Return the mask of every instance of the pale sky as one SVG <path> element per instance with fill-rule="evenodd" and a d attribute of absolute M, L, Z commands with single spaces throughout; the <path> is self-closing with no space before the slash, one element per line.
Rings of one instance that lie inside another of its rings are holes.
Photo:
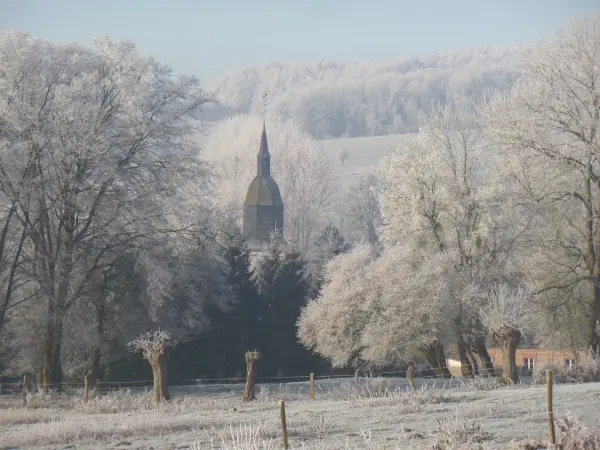
<path fill-rule="evenodd" d="M 326 59 L 347 60 L 371 60 L 418 56 L 483 46 L 504 47 L 514 44 L 533 43 L 543 36 L 549 37 L 555 29 L 565 25 L 570 18 L 600 11 L 600 0 L 289 0 L 0 0 L 0 30 L 18 28 L 53 42 L 75 41 L 88 46 L 93 36 L 106 35 L 115 40 L 125 39 L 134 41 L 142 53 L 150 54 L 179 72 L 196 75 L 206 81 L 239 66 L 277 61 L 318 60 Z"/>

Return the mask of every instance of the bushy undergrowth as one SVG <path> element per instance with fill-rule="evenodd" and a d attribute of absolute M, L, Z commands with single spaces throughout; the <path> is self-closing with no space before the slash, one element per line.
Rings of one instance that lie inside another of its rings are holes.
<path fill-rule="evenodd" d="M 559 384 L 569 383 L 596 382 L 600 381 L 600 356 L 590 351 L 573 366 L 569 368 L 560 362 L 552 362 L 538 365 L 533 372 L 533 384 L 546 384 L 546 371 L 550 369 L 553 373 L 553 382 Z"/>
<path fill-rule="evenodd" d="M 502 383 L 500 377 L 485 377 L 477 376 L 472 378 L 468 378 L 465 383 L 468 388 L 472 390 L 481 391 L 489 391 L 505 387 Z"/>
<path fill-rule="evenodd" d="M 435 450 L 467 449 L 482 448 L 481 444 L 493 439 L 494 435 L 483 430 L 480 423 L 476 420 L 469 422 L 458 411 L 453 414 L 447 414 L 443 419 L 435 418 L 435 432 L 437 436 L 436 442 L 432 445 Z"/>
<path fill-rule="evenodd" d="M 582 423 L 577 415 L 567 412 L 564 418 L 561 418 L 556 421 L 557 437 L 557 442 L 552 448 L 559 450 L 600 450 L 600 433 L 597 431 L 593 431 L 588 428 Z M 526 441 L 518 445 L 518 449 L 529 450 L 544 450 L 548 448 L 547 442 L 540 442 Z"/>

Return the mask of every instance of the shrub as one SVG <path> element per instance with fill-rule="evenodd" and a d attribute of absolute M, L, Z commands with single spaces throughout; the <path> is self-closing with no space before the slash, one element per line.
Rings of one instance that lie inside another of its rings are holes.
<path fill-rule="evenodd" d="M 577 362 L 575 366 L 571 368 L 567 367 L 559 362 L 552 362 L 540 365 L 534 370 L 533 377 L 534 384 L 545 384 L 546 376 L 545 374 L 546 370 L 553 370 L 553 382 L 558 383 L 570 383 L 593 382 L 600 381 L 600 356 L 590 350 L 586 355 Z"/>
<path fill-rule="evenodd" d="M 556 420 L 557 436 L 557 441 L 554 448 L 558 450 L 600 450 L 600 433 L 591 431 L 583 424 L 580 421 L 578 417 L 574 414 L 567 412 L 564 418 Z M 549 445 L 545 442 L 539 442 L 527 441 L 519 444 L 517 448 L 525 450 L 546 450 Z"/>

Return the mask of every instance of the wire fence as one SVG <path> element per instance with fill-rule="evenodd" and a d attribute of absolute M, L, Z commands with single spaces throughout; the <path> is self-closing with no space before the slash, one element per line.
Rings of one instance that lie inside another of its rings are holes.
<path fill-rule="evenodd" d="M 289 398 L 293 401 L 287 406 L 292 420 L 287 423 L 282 419 L 282 431 L 293 445 L 325 439 L 330 439 L 333 434 L 339 433 L 348 436 L 350 432 L 360 440 L 361 436 L 351 424 L 340 423 L 336 421 L 323 424 L 317 420 L 309 423 L 298 421 L 299 409 L 295 400 L 309 400 L 308 389 L 311 377 L 315 382 L 316 400 L 332 400 L 324 394 L 334 386 L 339 386 L 341 382 L 354 391 L 348 396 L 349 391 L 345 391 L 345 397 L 337 400 L 354 400 L 359 407 L 364 400 L 368 406 L 389 405 L 397 407 L 402 405 L 412 408 L 408 412 L 425 412 L 427 405 L 439 403 L 434 397 L 446 398 L 447 394 L 438 391 L 453 388 L 468 387 L 470 381 L 453 377 L 448 379 L 430 375 L 414 377 L 416 387 L 419 392 L 415 393 L 405 377 L 401 377 L 407 373 L 390 371 L 370 374 L 362 372 L 359 376 L 348 374 L 323 374 L 312 377 L 308 374 L 304 375 L 263 377 L 257 380 L 257 385 L 267 385 L 272 394 L 266 400 L 270 402 L 285 398 L 286 404 Z M 245 379 L 241 377 L 227 377 L 225 378 L 196 378 L 179 380 L 168 387 L 183 390 L 180 394 L 193 397 L 197 393 L 203 394 L 224 391 L 220 390 L 210 391 L 213 387 L 223 387 L 234 389 L 241 393 Z M 470 420 L 488 420 L 513 418 L 522 413 L 519 409 L 502 403 L 498 405 L 490 404 L 487 399 L 480 397 L 466 402 Z M 149 389 L 154 381 L 148 379 L 132 381 L 105 381 L 94 389 L 100 394 L 121 389 L 134 390 Z M 444 427 L 450 429 L 462 419 L 460 410 L 454 415 L 451 409 L 464 407 L 458 402 L 455 406 L 449 407 L 445 416 L 432 416 L 431 425 L 438 433 L 444 433 Z M 547 417 L 548 408 L 537 400 L 527 414 L 537 422 Z M 12 396 L 23 393 L 22 379 L 4 377 L 0 382 L 13 385 L 5 395 Z M 64 392 L 81 394 L 84 383 L 60 383 L 50 387 Z M 405 437 L 412 435 L 399 424 L 397 432 Z M 280 415 L 269 409 L 274 414 L 271 420 Z M 283 387 L 283 391 L 277 391 L 278 386 Z M 383 390 L 377 391 L 378 383 Z M 290 392 L 298 395 L 289 397 Z M 396 408 L 396 413 L 404 410 Z M 488 378 L 493 384 L 494 378 Z M 420 389 L 426 386 L 432 389 Z M 186 406 L 194 405 L 193 401 Z M 76 403 L 81 402 L 75 398 Z"/>
<path fill-rule="evenodd" d="M 209 377 L 203 378 L 177 379 L 167 385 L 177 391 L 187 389 L 193 393 L 216 393 L 225 390 L 242 390 L 246 377 Z M 379 372 L 359 371 L 354 374 L 314 374 L 314 380 L 317 386 L 324 383 L 347 382 L 354 382 L 358 379 L 381 379 L 396 380 L 391 382 L 392 389 L 409 387 L 408 381 L 404 382 L 399 380 L 407 380 L 405 371 L 385 371 Z M 94 384 L 93 389 L 96 393 L 105 393 L 124 389 L 144 391 L 153 387 L 154 379 L 118 381 L 113 380 L 107 381 L 99 380 Z M 454 387 L 459 386 L 465 382 L 453 376 L 432 375 L 430 373 L 447 368 L 429 368 L 422 370 L 414 370 L 413 376 L 418 387 L 434 382 L 443 387 Z M 297 387 L 308 386 L 310 379 L 310 374 L 291 375 L 256 377 L 254 382 L 258 386 L 265 385 Z M 23 377 L 0 377 L 0 398 L 23 393 Z M 79 393 L 84 389 L 85 383 L 82 378 L 81 382 L 71 381 L 60 383 L 52 383 L 45 385 L 49 390 L 67 393 Z M 30 379 L 29 388 L 33 391 L 40 390 L 42 386 L 38 386 L 38 382 L 34 379 Z"/>

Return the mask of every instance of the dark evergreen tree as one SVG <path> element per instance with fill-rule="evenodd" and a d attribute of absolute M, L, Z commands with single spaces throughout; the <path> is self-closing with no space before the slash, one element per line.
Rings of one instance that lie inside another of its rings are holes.
<path fill-rule="evenodd" d="M 298 343 L 296 323 L 301 309 L 306 303 L 311 292 L 311 278 L 308 274 L 307 264 L 298 253 L 285 250 L 278 239 L 274 239 L 257 262 L 254 277 L 256 287 L 260 296 L 257 312 L 257 324 L 255 330 L 256 347 L 261 351 L 261 375 L 266 376 L 303 374 L 322 370 L 324 360 L 311 354 Z"/>
<path fill-rule="evenodd" d="M 234 231 L 223 239 L 221 254 L 227 264 L 226 283 L 230 289 L 231 300 L 228 308 L 224 309 L 215 304 L 208 305 L 204 312 L 208 322 L 207 330 L 191 341 L 181 344 L 176 348 L 174 358 L 179 378 L 214 377 L 224 377 L 243 376 L 245 369 L 244 353 L 255 344 L 252 337 L 256 319 L 254 311 L 258 300 L 258 294 L 252 279 L 250 253 L 239 231 Z"/>

